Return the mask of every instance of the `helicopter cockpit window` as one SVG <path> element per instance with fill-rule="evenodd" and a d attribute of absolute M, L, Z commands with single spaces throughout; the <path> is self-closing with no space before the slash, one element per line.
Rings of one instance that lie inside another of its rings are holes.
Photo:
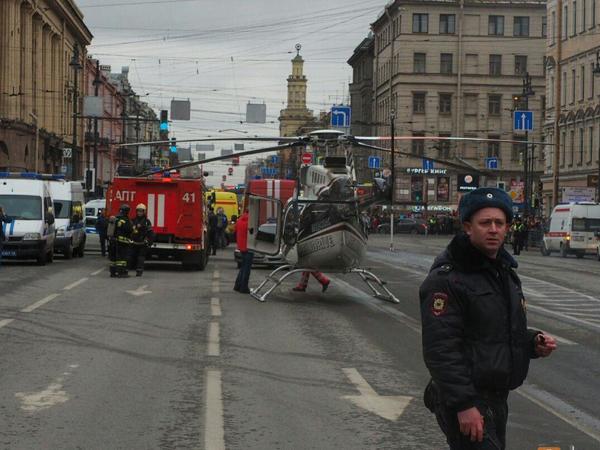
<path fill-rule="evenodd" d="M 279 200 L 272 198 L 250 195 L 248 201 L 249 220 L 248 229 L 248 249 L 269 255 L 276 255 L 280 252 L 281 227 L 282 205 Z"/>

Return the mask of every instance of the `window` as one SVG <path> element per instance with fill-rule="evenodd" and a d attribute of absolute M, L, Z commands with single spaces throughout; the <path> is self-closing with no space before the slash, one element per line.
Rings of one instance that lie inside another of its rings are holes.
<path fill-rule="evenodd" d="M 442 114 L 450 114 L 452 109 L 452 94 L 444 93 L 440 93 L 439 96 L 439 113 Z"/>
<path fill-rule="evenodd" d="M 497 116 L 501 114 L 501 102 L 502 96 L 497 94 L 490 94 L 488 97 L 488 111 L 489 115 L 492 115 Z"/>
<path fill-rule="evenodd" d="M 573 1 L 573 12 L 572 35 L 574 36 L 577 32 L 577 2 L 575 1 Z"/>
<path fill-rule="evenodd" d="M 517 75 L 521 76 L 526 74 L 527 72 L 527 56 L 525 55 L 515 55 L 515 65 L 514 69 L 515 75 Z"/>
<path fill-rule="evenodd" d="M 428 14 L 423 14 L 419 13 L 417 14 L 413 14 L 413 33 L 428 33 Z"/>
<path fill-rule="evenodd" d="M 414 73 L 426 73 L 426 54 L 424 53 L 414 53 L 413 60 L 413 69 Z"/>
<path fill-rule="evenodd" d="M 487 151 L 487 157 L 499 157 L 500 151 L 500 142 L 495 141 L 497 142 L 488 142 Z M 500 135 L 488 135 L 488 139 L 500 139 Z"/>
<path fill-rule="evenodd" d="M 569 151 L 569 155 L 568 166 L 572 166 L 574 162 L 575 144 L 575 130 L 571 130 L 570 134 Z"/>
<path fill-rule="evenodd" d="M 579 149 L 578 160 L 577 165 L 581 166 L 583 162 L 584 148 L 584 130 L 583 128 L 579 128 Z"/>
<path fill-rule="evenodd" d="M 589 133 L 588 139 L 589 139 L 588 159 L 588 163 L 591 163 L 593 159 L 594 139 L 594 127 L 590 126 L 588 131 Z"/>
<path fill-rule="evenodd" d="M 566 133 L 564 130 L 561 134 L 560 146 L 561 144 L 562 148 L 562 151 L 560 151 L 560 167 L 564 167 L 566 159 L 565 154 L 566 154 L 567 146 L 566 137 Z"/>
<path fill-rule="evenodd" d="M 512 147 L 511 158 L 512 161 L 522 161 L 524 157 L 525 153 L 526 145 L 524 136 L 517 135 L 513 135 L 513 140 L 518 141 L 523 141 L 523 143 L 514 143 Z"/>
<path fill-rule="evenodd" d="M 542 16 L 542 29 L 541 34 L 544 39 L 545 38 L 547 37 L 547 16 Z"/>
<path fill-rule="evenodd" d="M 554 45 L 556 41 L 556 11 L 552 11 L 551 22 L 551 45 Z"/>
<path fill-rule="evenodd" d="M 561 38 L 562 40 L 566 40 L 568 36 L 568 23 L 569 25 L 568 18 L 568 7 L 566 4 L 563 9 L 563 19 L 562 34 Z"/>
<path fill-rule="evenodd" d="M 582 15 L 581 28 L 581 32 L 584 32 L 585 30 L 586 13 L 587 5 L 587 1 L 589 0 L 582 0 L 582 10 L 583 8 Z"/>
<path fill-rule="evenodd" d="M 525 16 L 515 16 L 513 24 L 513 36 L 529 36 L 529 17 Z"/>
<path fill-rule="evenodd" d="M 411 150 L 413 154 L 414 155 L 419 156 L 423 156 L 424 154 L 424 140 L 412 140 Z M 414 132 L 413 131 L 413 136 L 418 136 L 420 137 L 425 135 L 424 133 Z"/>
<path fill-rule="evenodd" d="M 594 28 L 596 25 L 596 0 L 591 0 L 591 27 L 589 28 Z"/>
<path fill-rule="evenodd" d="M 579 97 L 580 101 L 584 100 L 585 96 L 585 66 L 583 65 L 581 66 L 580 77 L 580 93 Z"/>
<path fill-rule="evenodd" d="M 440 34 L 455 34 L 455 14 L 440 14 L 439 31 Z"/>
<path fill-rule="evenodd" d="M 469 94 L 465 94 L 465 115 L 476 115 L 478 112 L 478 94 L 474 94 L 468 93 Z"/>
<path fill-rule="evenodd" d="M 562 72 L 561 99 L 561 106 L 562 106 L 566 105 L 567 99 L 567 77 L 566 72 Z M 564 139 L 562 142 L 565 143 Z"/>
<path fill-rule="evenodd" d="M 504 16 L 500 16 L 490 15 L 488 22 L 488 35 L 504 35 Z"/>
<path fill-rule="evenodd" d="M 450 155 L 450 141 L 448 140 L 440 140 L 437 144 L 438 151 L 439 153 L 439 157 L 442 159 L 448 159 Z M 452 135 L 449 133 L 440 133 L 439 136 L 442 137 L 449 137 Z"/>
<path fill-rule="evenodd" d="M 500 76 L 501 74 L 502 56 L 500 55 L 490 55 L 489 58 L 489 75 L 492 76 Z"/>
<path fill-rule="evenodd" d="M 442 53 L 440 56 L 440 73 L 445 74 L 452 74 L 453 72 L 453 54 L 449 53 Z"/>
<path fill-rule="evenodd" d="M 575 95 L 576 87 L 576 70 L 574 69 L 572 69 L 571 76 L 572 76 L 571 83 L 571 103 L 573 103 L 575 102 L 576 94 Z"/>
<path fill-rule="evenodd" d="M 590 93 L 589 98 L 591 99 L 594 97 L 595 93 L 595 84 L 594 77 L 595 79 L 594 68 L 594 64 L 593 62 L 591 66 L 590 81 Z"/>
<path fill-rule="evenodd" d="M 424 92 L 416 92 L 414 93 L 413 94 L 413 113 L 421 113 L 421 114 L 425 113 L 425 107 L 426 93 Z"/>

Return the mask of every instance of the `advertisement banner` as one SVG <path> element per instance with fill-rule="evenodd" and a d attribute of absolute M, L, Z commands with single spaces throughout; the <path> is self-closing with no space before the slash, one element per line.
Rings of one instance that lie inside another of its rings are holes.
<path fill-rule="evenodd" d="M 512 199 L 514 204 L 520 204 L 524 203 L 525 199 L 524 188 L 524 182 L 522 181 L 511 180 L 510 187 L 509 195 L 510 195 Z"/>
<path fill-rule="evenodd" d="M 437 201 L 442 202 L 448 202 L 449 200 L 450 181 L 449 177 L 438 177 L 437 184 Z"/>

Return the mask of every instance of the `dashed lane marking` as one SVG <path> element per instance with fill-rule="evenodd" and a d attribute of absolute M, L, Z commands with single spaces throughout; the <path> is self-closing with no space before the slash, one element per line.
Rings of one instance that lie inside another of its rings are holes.
<path fill-rule="evenodd" d="M 55 299 L 61 295 L 57 293 L 49 295 L 43 299 L 38 301 L 27 307 L 21 310 L 22 313 L 30 313 L 49 302 Z"/>
<path fill-rule="evenodd" d="M 90 274 L 91 276 L 95 276 L 101 273 L 107 269 L 104 268 L 102 268 Z"/>
<path fill-rule="evenodd" d="M 211 315 L 214 317 L 220 317 L 222 314 L 220 302 L 220 299 L 216 297 L 212 297 L 214 298 L 211 298 Z"/>
<path fill-rule="evenodd" d="M 220 286 L 219 282 L 215 280 L 212 284 L 212 289 L 213 293 L 219 293 L 220 291 Z"/>
<path fill-rule="evenodd" d="M 63 288 L 63 290 L 67 291 L 72 289 L 86 282 L 90 278 L 85 277 Z"/>
<path fill-rule="evenodd" d="M 4 319 L 0 321 L 0 328 L 2 328 L 8 325 L 14 321 L 14 319 Z"/>
<path fill-rule="evenodd" d="M 209 369 L 206 374 L 206 397 L 205 420 L 205 428 L 204 437 L 206 450 L 225 450 L 224 425 L 221 371 L 217 370 Z"/>
<path fill-rule="evenodd" d="M 211 322 L 209 326 L 208 337 L 207 356 L 220 356 L 220 324 L 217 322 Z"/>
<path fill-rule="evenodd" d="M 220 271 L 218 270 L 214 270 L 213 275 L 213 279 L 220 279 Z"/>

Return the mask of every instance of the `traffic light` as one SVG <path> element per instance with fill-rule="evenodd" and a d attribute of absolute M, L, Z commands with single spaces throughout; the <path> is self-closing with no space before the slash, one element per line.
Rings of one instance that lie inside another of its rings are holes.
<path fill-rule="evenodd" d="M 162 134 L 163 132 L 168 133 L 169 129 L 168 128 L 168 111 L 166 110 L 161 110 L 160 113 L 160 126 L 159 130 Z"/>
<path fill-rule="evenodd" d="M 230 176 L 233 175 L 233 167 L 229 167 L 231 168 L 228 168 L 228 173 Z"/>
<path fill-rule="evenodd" d="M 171 138 L 170 147 L 170 152 L 173 153 L 177 153 L 177 142 L 175 137 Z"/>
<path fill-rule="evenodd" d="M 225 182 L 227 179 L 227 175 L 223 175 L 222 177 L 222 181 Z"/>

